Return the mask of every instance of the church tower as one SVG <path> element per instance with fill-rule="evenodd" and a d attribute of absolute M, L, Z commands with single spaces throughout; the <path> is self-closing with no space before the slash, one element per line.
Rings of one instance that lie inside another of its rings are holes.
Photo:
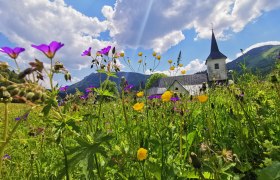
<path fill-rule="evenodd" d="M 227 80 L 228 79 L 227 75 L 226 62 L 227 57 L 219 51 L 219 50 L 216 39 L 212 28 L 211 50 L 210 53 L 211 54 L 207 57 L 206 62 L 208 76 L 208 80 L 211 82 L 214 81 L 220 81 L 222 82 Z"/>

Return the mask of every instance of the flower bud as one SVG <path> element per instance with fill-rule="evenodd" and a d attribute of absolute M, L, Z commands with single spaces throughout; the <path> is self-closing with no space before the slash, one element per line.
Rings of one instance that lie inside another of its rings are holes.
<path fill-rule="evenodd" d="M 18 94 L 19 93 L 19 89 L 17 88 L 14 89 L 10 91 L 11 96 L 14 96 Z"/>
<path fill-rule="evenodd" d="M 16 86 L 18 85 L 9 85 L 7 88 L 8 91 L 10 91 L 18 87 Z"/>
<path fill-rule="evenodd" d="M 27 100 L 32 100 L 32 99 L 35 94 L 32 92 L 28 92 L 26 96 Z"/>

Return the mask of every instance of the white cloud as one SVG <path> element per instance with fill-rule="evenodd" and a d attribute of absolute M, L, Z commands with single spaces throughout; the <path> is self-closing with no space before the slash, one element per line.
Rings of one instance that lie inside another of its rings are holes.
<path fill-rule="evenodd" d="M 107 18 L 111 36 L 120 44 L 125 46 L 134 48 L 136 47 L 151 48 L 164 51 L 184 40 L 183 30 L 185 30 L 194 28 L 198 36 L 194 39 L 203 38 L 209 38 L 211 34 L 211 23 L 213 23 L 215 31 L 216 37 L 224 40 L 230 38 L 233 32 L 234 33 L 242 31 L 247 24 L 255 21 L 264 13 L 276 9 L 280 7 L 280 0 L 213 0 L 209 1 L 185 0 L 167 0 L 163 1 L 155 0 L 126 0 L 116 0 L 115 7 L 106 6 L 102 9 L 103 15 Z"/>
<path fill-rule="evenodd" d="M 152 43 L 152 47 L 155 51 L 160 53 L 163 52 L 167 51 L 171 46 L 175 46 L 176 45 L 181 41 L 185 39 L 185 37 L 181 31 L 174 31 L 160 38 L 158 38 L 154 39 Z"/>
<path fill-rule="evenodd" d="M 188 74 L 193 74 L 202 71 L 206 70 L 206 68 L 205 61 L 200 61 L 199 59 L 195 59 L 191 61 L 186 66 L 182 67 L 176 67 L 175 70 L 171 71 L 169 70 L 165 70 L 161 71 L 157 70 L 152 72 L 150 70 L 146 70 L 145 74 L 148 74 L 161 73 L 165 74 L 169 76 L 176 76 L 181 75 L 181 70 L 186 70 L 187 75 Z"/>
<path fill-rule="evenodd" d="M 243 53 L 246 53 L 251 50 L 255 48 L 256 48 L 267 45 L 280 45 L 280 41 L 269 41 L 265 42 L 257 43 L 255 44 L 250 46 L 244 50 L 243 48 Z M 242 54 L 241 52 L 236 54 L 236 58 L 240 57 Z"/>
<path fill-rule="evenodd" d="M 10 1 L 1 0 L 0 13 L 1 18 L 0 25 L 0 32 L 7 37 L 9 41 L 26 48 L 26 51 L 21 54 L 19 61 L 27 63 L 23 59 L 30 61 L 36 57 L 43 61 L 48 62 L 42 53 L 30 46 L 32 44 L 48 44 L 54 40 L 61 42 L 65 44 L 57 53 L 55 59 L 57 59 L 64 63 L 67 68 L 72 69 L 76 69 L 84 67 L 89 62 L 85 57 L 81 57 L 81 53 L 91 45 L 93 51 L 99 50 L 105 46 L 116 44 L 106 41 L 102 41 L 98 40 L 100 33 L 107 30 L 107 21 L 101 21 L 94 17 L 90 17 L 86 16 L 80 12 L 65 4 L 63 0 L 56 0 L 52 1 L 46 0 L 8 0 Z"/>

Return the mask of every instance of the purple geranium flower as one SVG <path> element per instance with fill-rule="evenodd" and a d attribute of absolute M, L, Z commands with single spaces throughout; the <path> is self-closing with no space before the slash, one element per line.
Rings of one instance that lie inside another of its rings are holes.
<path fill-rule="evenodd" d="M 20 47 L 15 47 L 14 49 L 7 47 L 3 47 L 0 49 L 0 53 L 1 52 L 8 54 L 12 59 L 16 59 L 21 52 L 25 51 L 25 49 Z"/>
<path fill-rule="evenodd" d="M 88 93 L 93 91 L 91 90 L 96 87 L 92 86 L 89 86 L 88 89 L 87 87 L 85 91 Z"/>
<path fill-rule="evenodd" d="M 66 86 L 63 87 L 63 86 L 58 89 L 61 91 L 66 92 L 69 87 L 69 86 L 66 85 Z"/>
<path fill-rule="evenodd" d="M 180 97 L 171 97 L 171 99 L 170 100 L 174 102 L 181 100 L 178 98 Z"/>
<path fill-rule="evenodd" d="M 132 89 L 134 87 L 131 83 L 130 85 L 128 85 L 124 87 L 124 91 L 128 91 Z"/>
<path fill-rule="evenodd" d="M 38 45 L 30 45 L 33 47 L 39 50 L 45 54 L 48 58 L 52 59 L 55 55 L 56 51 L 57 51 L 62 47 L 65 45 L 60 42 L 54 41 L 52 41 L 49 45 L 43 44 L 36 46 Z"/>
<path fill-rule="evenodd" d="M 108 55 L 108 54 L 111 48 L 111 46 L 108 46 L 102 49 L 100 49 L 102 50 L 97 52 L 104 55 Z"/>
<path fill-rule="evenodd" d="M 81 55 L 82 56 L 91 56 L 91 47 L 89 47 L 87 51 L 86 49 Z"/>
<path fill-rule="evenodd" d="M 3 160 L 10 159 L 12 158 L 7 154 L 5 154 L 2 158 Z"/>
<path fill-rule="evenodd" d="M 80 99 L 83 100 L 87 99 L 87 94 L 80 96 Z"/>
<path fill-rule="evenodd" d="M 160 99 L 161 97 L 161 95 L 151 95 L 147 98 L 150 100 L 155 99 Z"/>
<path fill-rule="evenodd" d="M 16 117 L 15 119 L 16 121 L 23 120 L 27 120 L 28 116 L 30 112 L 29 110 L 27 113 L 26 113 L 22 116 Z"/>

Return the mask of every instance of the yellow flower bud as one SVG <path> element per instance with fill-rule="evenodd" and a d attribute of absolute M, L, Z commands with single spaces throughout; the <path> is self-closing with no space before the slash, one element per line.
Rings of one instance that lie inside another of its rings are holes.
<path fill-rule="evenodd" d="M 161 97 L 162 101 L 165 102 L 169 102 L 173 94 L 171 91 L 167 91 L 163 93 Z"/>
<path fill-rule="evenodd" d="M 161 55 L 157 55 L 156 58 L 156 59 L 160 60 L 161 59 Z"/>
<path fill-rule="evenodd" d="M 141 111 L 144 107 L 144 103 L 136 103 L 133 107 L 134 110 L 137 111 Z"/>
<path fill-rule="evenodd" d="M 172 71 L 176 68 L 173 66 L 171 66 L 170 69 Z"/>
<path fill-rule="evenodd" d="M 201 95 L 197 96 L 197 97 L 199 101 L 199 102 L 203 103 L 207 101 L 208 100 L 208 96 L 204 95 Z"/>
<path fill-rule="evenodd" d="M 124 52 L 121 52 L 120 55 L 120 57 L 124 57 L 125 53 L 124 55 Z"/>
<path fill-rule="evenodd" d="M 142 56 L 143 54 L 144 53 L 140 52 L 139 51 L 138 56 Z"/>
<path fill-rule="evenodd" d="M 157 54 L 158 53 L 154 52 L 151 54 L 155 57 Z"/>
<path fill-rule="evenodd" d="M 182 70 L 181 73 L 182 74 L 186 74 L 186 70 Z"/>
<path fill-rule="evenodd" d="M 141 91 L 136 94 L 138 98 L 139 97 L 143 97 L 144 96 L 144 92 L 142 91 Z"/>
<path fill-rule="evenodd" d="M 148 150 L 147 150 L 143 148 L 139 148 L 137 152 L 137 159 L 141 161 L 146 159 L 148 155 Z"/>
<path fill-rule="evenodd" d="M 168 63 L 171 64 L 172 62 L 171 58 L 169 61 L 168 59 Z"/>

